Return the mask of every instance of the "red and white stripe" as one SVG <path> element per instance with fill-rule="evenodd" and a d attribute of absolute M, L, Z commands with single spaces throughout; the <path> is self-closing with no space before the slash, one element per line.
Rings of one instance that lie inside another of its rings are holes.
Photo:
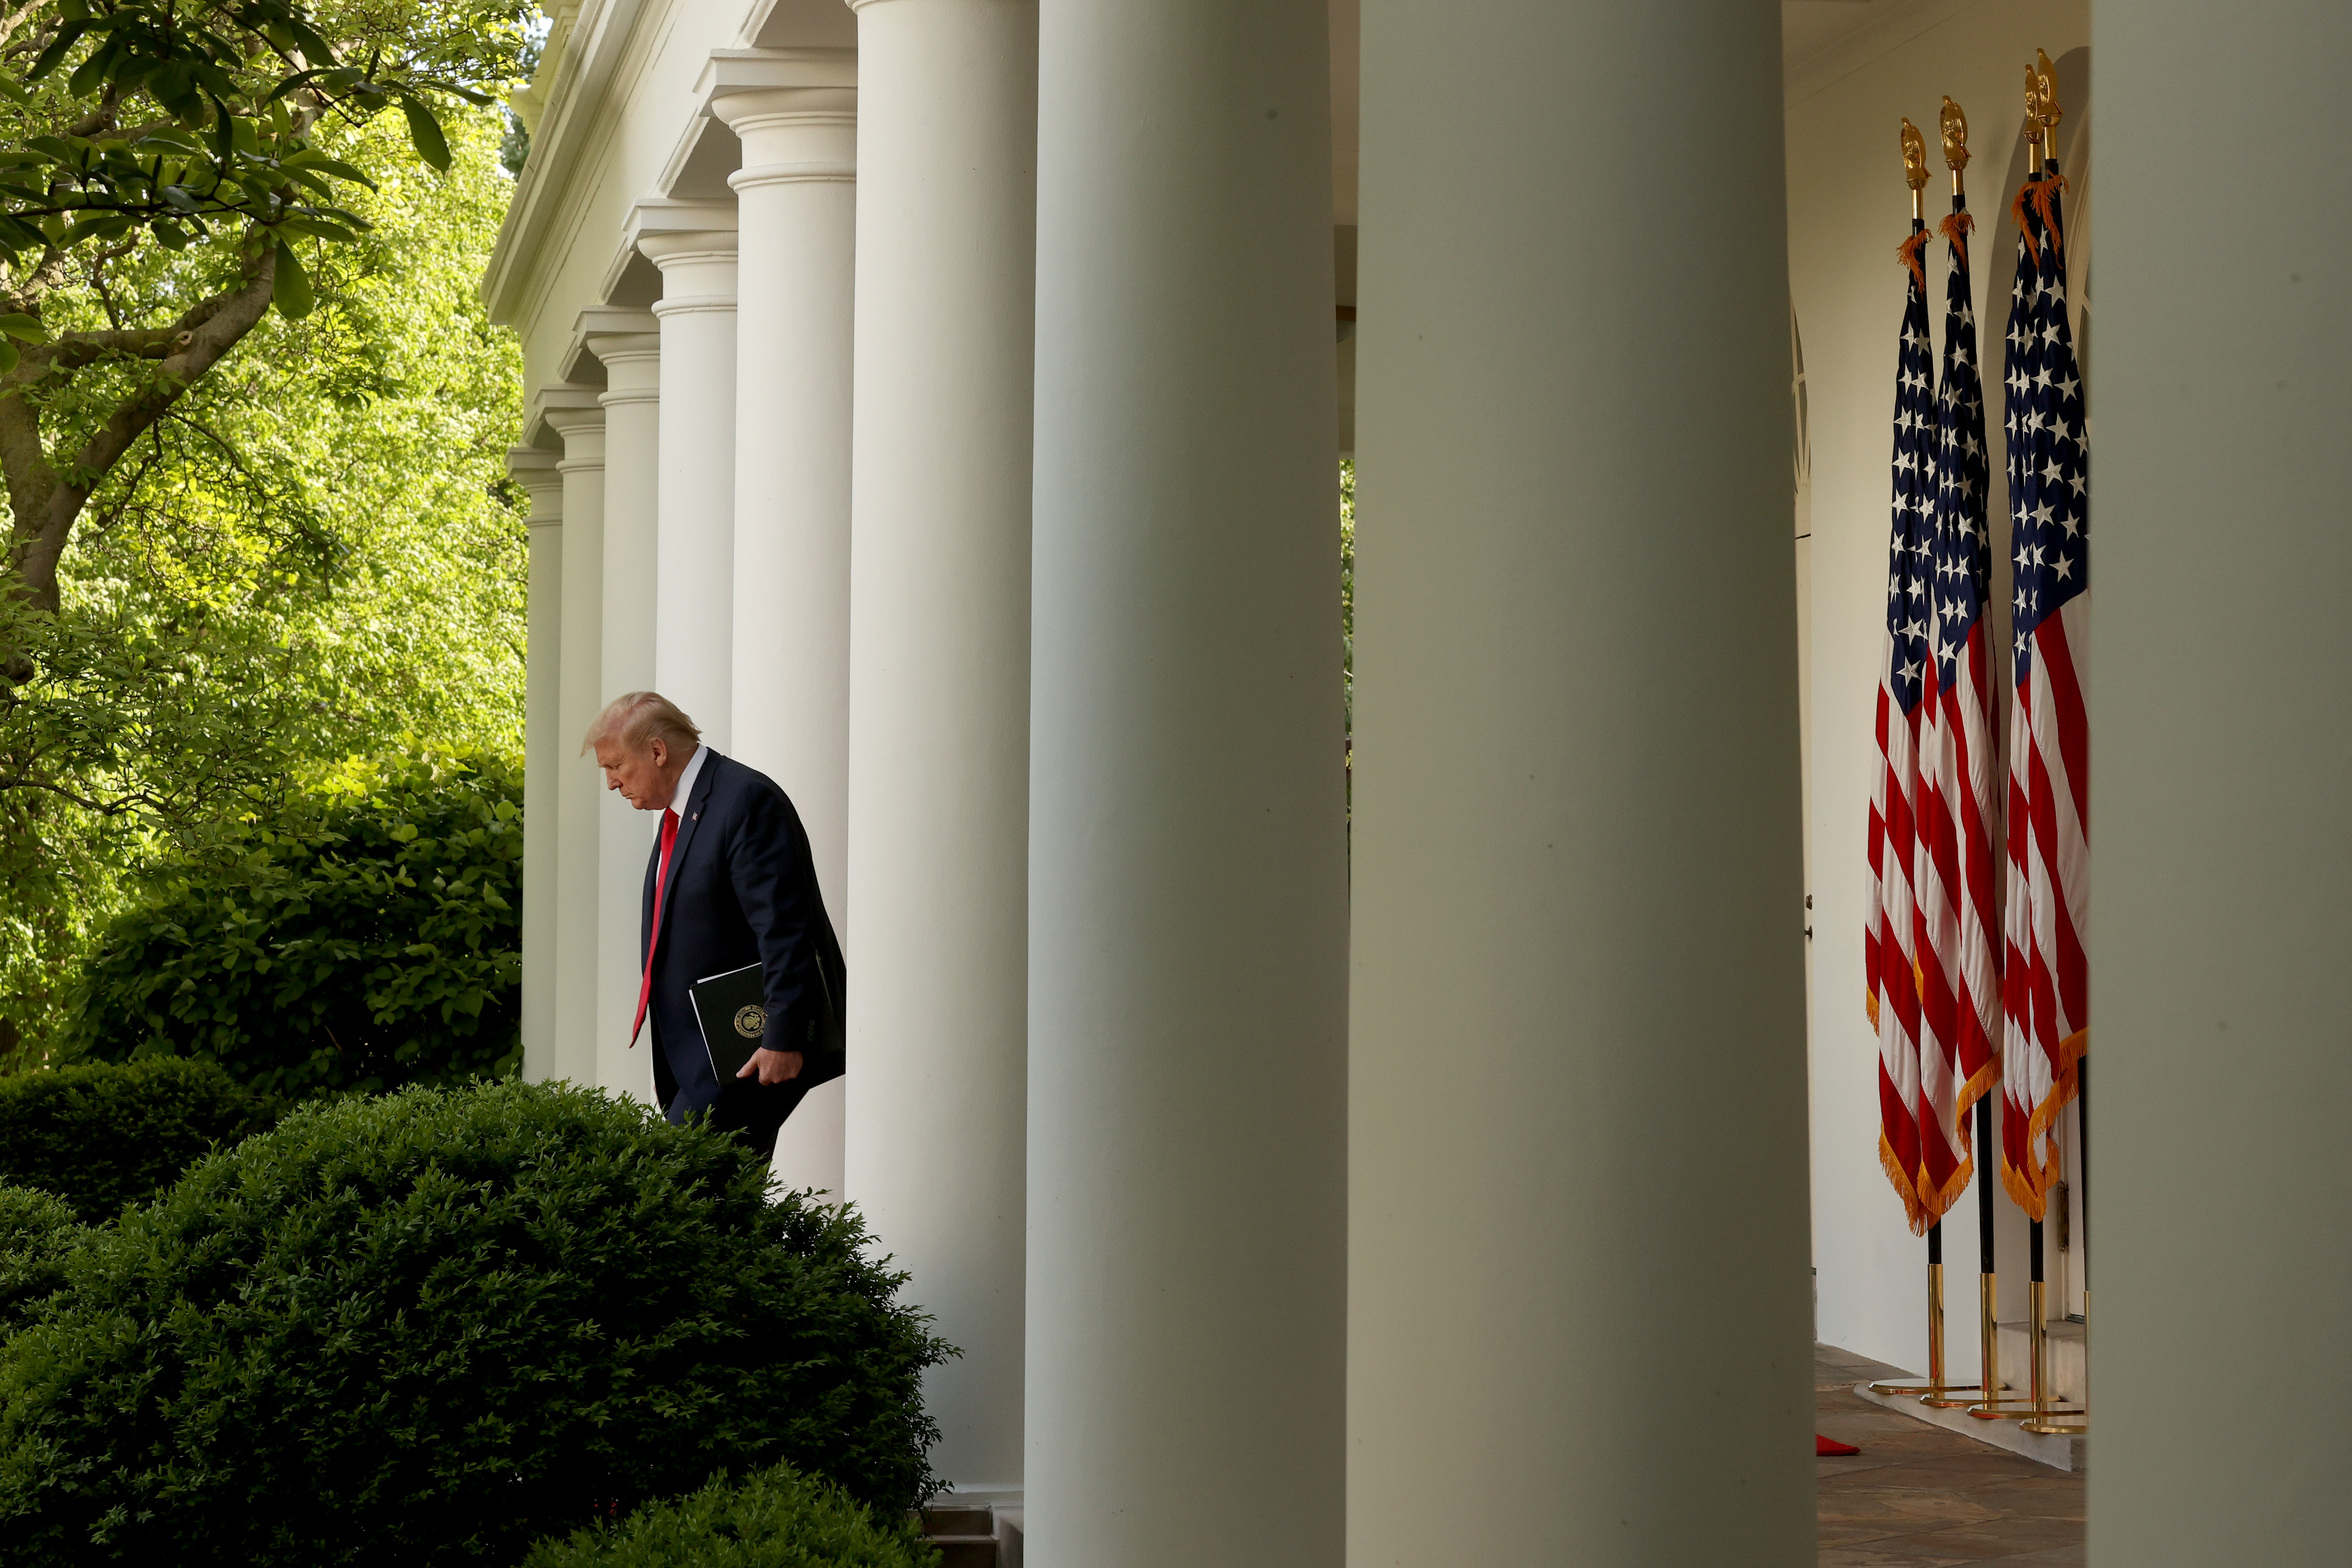
<path fill-rule="evenodd" d="M 1941 660 L 1931 662 L 1920 727 L 1921 773 L 1916 882 L 1919 914 L 1921 1185 L 1923 1205 L 1939 1218 L 1962 1194 L 1973 1172 L 1967 1121 L 1969 1109 L 2000 1078 L 2001 980 L 1994 933 L 1997 879 L 1992 840 L 1999 816 L 1983 621 L 1978 619 L 1955 661 L 1955 685 L 1941 684 Z"/>
<path fill-rule="evenodd" d="M 1878 1033 L 1880 1057 L 1878 1080 L 1882 1121 L 1880 1153 L 1887 1176 L 1902 1196 L 1912 1229 L 1923 1235 L 1931 1220 L 1920 1193 L 1922 1140 L 1918 1117 L 1921 1075 L 1917 946 L 1919 918 L 1913 879 L 1917 860 L 1916 806 L 1920 791 L 1918 713 L 1906 714 L 1891 686 L 1898 651 L 1891 634 L 1885 638 L 1874 727 L 1882 762 L 1874 779 L 1868 838 L 1870 879 L 1865 911 L 1866 1010 Z"/>
<path fill-rule="evenodd" d="M 2007 845 L 2009 882 L 2005 908 L 2006 976 L 2002 1062 L 2004 1174 L 2013 1197 L 2033 1220 L 2044 1218 L 2048 1191 L 2060 1173 L 2054 1142 L 2057 1114 L 2074 1095 L 2076 1068 L 2087 1043 L 2088 996 L 2085 950 L 2089 918 L 2088 729 L 2084 693 L 2088 674 L 2090 595 L 2084 592 L 2042 622 L 2033 634 L 2030 677 L 2011 707 Z"/>

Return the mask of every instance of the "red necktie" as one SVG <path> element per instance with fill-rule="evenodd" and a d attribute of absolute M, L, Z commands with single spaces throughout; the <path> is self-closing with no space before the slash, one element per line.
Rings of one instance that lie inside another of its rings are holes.
<path fill-rule="evenodd" d="M 659 848 L 660 855 L 654 903 L 652 931 L 647 944 L 646 964 L 630 1040 L 632 1048 L 640 1032 L 648 1006 L 653 976 L 654 957 L 657 949 L 667 868 L 680 821 L 675 810 L 666 809 L 662 820 Z"/>

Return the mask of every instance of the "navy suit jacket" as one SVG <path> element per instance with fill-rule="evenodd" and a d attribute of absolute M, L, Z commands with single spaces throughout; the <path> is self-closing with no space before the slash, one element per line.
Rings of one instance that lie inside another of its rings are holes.
<path fill-rule="evenodd" d="M 763 1044 L 811 1053 L 812 1043 L 841 1037 L 824 1023 L 829 1007 L 836 1028 L 845 1020 L 846 968 L 822 900 L 804 829 L 785 793 L 764 774 L 713 751 L 705 757 L 681 818 L 674 845 L 648 1003 L 656 1089 L 672 1121 L 711 1108 L 722 1089 L 711 1068 L 688 987 L 701 979 L 761 963 L 769 1022 Z M 661 856 L 657 831 L 645 878 L 639 964 L 653 933 L 655 886 Z M 808 1054 L 802 1078 L 809 1085 L 840 1074 L 843 1063 L 835 1052 Z"/>

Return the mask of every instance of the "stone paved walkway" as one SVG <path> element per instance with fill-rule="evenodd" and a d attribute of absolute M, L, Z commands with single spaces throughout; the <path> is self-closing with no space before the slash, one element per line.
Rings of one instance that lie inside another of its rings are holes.
<path fill-rule="evenodd" d="M 1817 1459 L 1821 1568 L 1959 1568 L 1985 1563 L 2041 1567 L 2084 1564 L 2084 1476 L 2053 1469 L 1864 1401 L 1851 1392 L 1856 1382 L 1906 1374 L 1825 1344 L 1817 1348 L 1817 1431 L 1863 1448 L 1859 1456 Z"/>

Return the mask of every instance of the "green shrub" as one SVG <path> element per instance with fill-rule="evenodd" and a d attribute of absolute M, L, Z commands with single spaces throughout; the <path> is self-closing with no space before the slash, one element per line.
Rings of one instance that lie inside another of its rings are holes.
<path fill-rule="evenodd" d="M 723 1475 L 684 1500 L 647 1504 L 613 1528 L 590 1527 L 564 1541 L 541 1542 L 525 1560 L 522 1568 L 930 1568 L 939 1555 L 905 1515 L 888 1525 L 835 1486 L 803 1476 L 788 1466 L 777 1466 L 730 1485 Z"/>
<path fill-rule="evenodd" d="M 29 1321 L 33 1310 L 63 1284 L 65 1258 L 88 1234 L 68 1205 L 54 1195 L 27 1187 L 0 1184 L 0 1339 Z"/>
<path fill-rule="evenodd" d="M 901 1279 L 867 1258 L 861 1223 L 844 1212 L 766 1201 L 767 1164 L 730 1133 L 669 1126 L 647 1110 L 593 1090 L 505 1082 L 313 1106 L 196 1166 L 170 1194 L 94 1237 L 68 1261 L 68 1288 L 33 1327 L 0 1343 L 0 1531 L 14 1564 L 510 1564 L 531 1542 L 699 1487 L 709 1475 L 788 1461 L 881 1510 L 906 1510 L 933 1487 L 925 1452 L 937 1431 L 919 1406 L 920 1374 L 948 1352 L 895 1297 Z"/>
<path fill-rule="evenodd" d="M 376 1091 L 413 1082 L 450 1084 L 510 1074 L 520 1067 L 520 779 L 515 765 L 493 755 L 436 756 L 416 753 L 348 773 L 298 800 L 285 816 L 159 875 L 150 896 L 110 926 L 86 972 L 80 1017 L 68 1037 L 73 1048 L 110 1059 L 167 1054 L 211 1058 L 254 1089 L 291 1098 L 341 1089 Z"/>
<path fill-rule="evenodd" d="M 188 1166 L 217 1143 L 232 1143 L 274 1121 L 271 1105 L 237 1085 L 216 1064 L 164 1058 L 123 1064 L 90 1063 L 0 1077 L 0 1180 L 42 1189 L 68 1201 L 85 1223 L 112 1219 L 127 1203 L 143 1203 L 176 1181 Z"/>

